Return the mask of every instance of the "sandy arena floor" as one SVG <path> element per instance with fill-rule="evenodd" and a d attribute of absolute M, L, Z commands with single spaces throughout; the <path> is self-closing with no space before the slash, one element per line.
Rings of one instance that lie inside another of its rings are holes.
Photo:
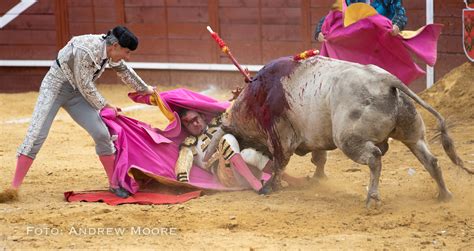
<path fill-rule="evenodd" d="M 106 176 L 95 154 L 92 139 L 62 110 L 53 125 L 50 135 L 26 178 L 21 190 L 20 200 L 0 205 L 0 249 L 55 249 L 64 248 L 156 249 L 160 248 L 175 249 L 191 248 L 198 249 L 242 249 L 246 250 L 271 249 L 374 249 L 382 250 L 423 249 L 474 250 L 474 178 L 454 166 L 444 153 L 439 142 L 430 143 L 432 151 L 438 158 L 448 186 L 454 194 L 454 200 L 448 203 L 439 203 L 435 200 L 437 191 L 435 183 L 414 156 L 400 142 L 391 141 L 388 154 L 384 157 L 380 189 L 384 205 L 378 210 L 365 209 L 366 187 L 369 181 L 369 167 L 355 164 L 337 150 L 330 152 L 326 169 L 329 180 L 302 188 L 287 188 L 266 196 L 260 196 L 251 191 L 217 193 L 204 196 L 179 205 L 132 205 L 110 206 L 100 203 L 69 203 L 64 200 L 63 192 L 107 188 Z M 37 93 L 0 94 L 0 170 L 2 174 L 0 188 L 8 187 L 14 171 L 16 149 L 23 139 L 28 125 L 17 120 L 31 116 Z M 470 96 L 471 103 L 458 112 L 465 117 L 457 117 L 456 126 L 450 130 L 458 151 L 469 167 L 474 167 L 474 126 L 472 100 Z M 126 96 L 127 89 L 123 86 L 100 86 L 100 90 L 110 102 L 123 108 L 135 105 Z M 154 108 L 127 111 L 123 113 L 162 128 L 166 119 Z M 288 167 L 288 172 L 296 176 L 311 176 L 314 170 L 309 156 L 301 157 L 294 156 Z M 427 118 L 428 128 L 434 128 L 433 119 Z M 465 95 L 473 94 L 471 82 Z M 434 102 L 435 95 L 424 96 Z M 443 96 L 447 95 L 445 90 L 437 93 Z M 428 130 L 428 138 L 435 132 Z"/>

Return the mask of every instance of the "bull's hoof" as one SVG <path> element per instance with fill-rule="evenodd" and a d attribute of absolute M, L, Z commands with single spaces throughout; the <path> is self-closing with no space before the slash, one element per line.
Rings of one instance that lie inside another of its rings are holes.
<path fill-rule="evenodd" d="M 328 178 L 324 172 L 320 173 L 315 172 L 312 178 L 315 180 L 319 181 L 323 181 L 328 179 Z"/>
<path fill-rule="evenodd" d="M 289 187 L 300 188 L 306 187 L 310 185 L 311 183 L 311 179 L 308 177 L 295 177 L 288 175 L 284 173 L 282 177 L 283 180 L 287 183 Z"/>
<path fill-rule="evenodd" d="M 447 190 L 443 190 L 445 191 L 440 191 L 437 198 L 439 200 L 437 201 L 444 202 L 448 202 L 452 200 L 453 198 L 453 197 L 452 193 Z"/>
<path fill-rule="evenodd" d="M 277 191 L 282 190 L 283 186 L 282 187 L 281 181 L 272 180 L 272 182 L 267 182 L 270 183 L 271 190 L 273 191 Z"/>
<path fill-rule="evenodd" d="M 376 193 L 371 193 L 373 194 L 368 194 L 366 202 L 366 207 L 367 209 L 371 209 L 372 208 L 377 209 L 381 208 L 382 204 L 382 202 L 379 195 Z"/>
<path fill-rule="evenodd" d="M 0 193 L 0 203 L 3 203 L 11 201 L 17 201 L 19 196 L 18 194 L 18 190 L 17 189 L 7 188 L 9 189 L 4 189 L 4 191 Z"/>

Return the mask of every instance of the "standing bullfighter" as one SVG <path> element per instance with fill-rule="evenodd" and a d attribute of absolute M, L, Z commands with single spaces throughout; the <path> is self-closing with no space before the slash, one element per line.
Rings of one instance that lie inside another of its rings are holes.
<path fill-rule="evenodd" d="M 18 156 L 15 174 L 10 189 L 0 196 L 0 200 L 6 200 L 15 199 L 20 186 L 33 161 L 47 137 L 52 123 L 60 108 L 63 107 L 78 124 L 85 129 L 94 140 L 96 151 L 109 179 L 111 191 L 119 188 L 111 182 L 115 158 L 115 150 L 107 128 L 99 115 L 99 111 L 105 107 L 110 107 L 117 111 L 117 109 L 108 103 L 98 91 L 94 82 L 99 78 L 108 64 L 115 70 L 122 81 L 137 91 L 152 93 L 154 89 L 145 83 L 124 61 L 129 59 L 131 51 L 135 50 L 138 45 L 138 38 L 124 26 L 117 26 L 104 35 L 85 35 L 74 37 L 59 52 L 55 61 L 42 81 L 37 102 L 35 106 L 31 122 L 26 137 L 18 150 Z"/>

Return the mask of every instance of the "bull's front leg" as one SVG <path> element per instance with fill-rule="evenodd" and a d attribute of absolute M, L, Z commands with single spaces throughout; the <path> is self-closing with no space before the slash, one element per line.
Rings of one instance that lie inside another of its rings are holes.
<path fill-rule="evenodd" d="M 273 161 L 269 161 L 264 169 L 264 171 L 268 173 L 270 172 L 272 173 L 272 177 L 271 178 L 268 182 L 264 184 L 262 188 L 259 192 L 259 194 L 268 194 L 273 191 L 277 191 L 281 189 L 282 189 L 282 177 L 284 174 L 284 168 L 281 167 L 283 166 L 275 163 L 279 162 L 274 160 Z M 283 167 L 287 166 L 286 165 L 289 161 L 284 162 L 286 163 Z"/>
<path fill-rule="evenodd" d="M 273 191 L 278 191 L 283 187 L 281 182 L 283 173 L 285 169 L 289 162 L 290 158 L 293 154 L 300 142 L 296 141 L 297 137 L 295 130 L 289 131 L 285 131 L 286 126 L 287 124 L 283 122 L 279 124 L 279 130 L 273 132 L 273 134 L 270 133 L 267 139 L 267 145 L 269 151 L 273 157 L 273 173 L 271 185 Z M 274 137 L 279 135 L 281 137 Z"/>
<path fill-rule="evenodd" d="M 277 191 L 281 189 L 282 189 L 282 175 L 284 171 L 284 170 L 289 162 L 290 157 L 288 157 L 278 161 L 273 161 L 273 176 L 271 185 L 273 191 Z"/>

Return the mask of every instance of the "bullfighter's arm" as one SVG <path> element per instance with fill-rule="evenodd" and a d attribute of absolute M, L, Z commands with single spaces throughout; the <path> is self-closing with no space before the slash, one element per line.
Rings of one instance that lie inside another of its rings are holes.
<path fill-rule="evenodd" d="M 93 74 L 96 69 L 90 66 L 91 62 L 90 55 L 86 52 L 80 49 L 75 51 L 73 75 L 76 87 L 89 104 L 97 110 L 101 110 L 107 103 L 105 99 L 98 91 L 93 81 Z"/>
<path fill-rule="evenodd" d="M 394 14 L 394 15 L 391 21 L 393 25 L 397 25 L 400 31 L 404 29 L 407 23 L 407 20 L 406 11 L 402 4 L 403 3 L 399 0 L 395 1 L 394 2 L 392 8 L 393 8 Z"/>
<path fill-rule="evenodd" d="M 181 145 L 180 148 L 179 155 L 177 161 L 175 165 L 175 173 L 178 181 L 183 182 L 188 182 L 189 180 L 189 172 L 191 168 L 193 163 L 194 155 L 193 148 L 195 148 L 197 143 L 197 138 L 193 136 L 188 136 Z"/>
<path fill-rule="evenodd" d="M 323 32 L 322 31 L 322 27 L 325 20 L 326 16 L 323 16 L 320 20 L 316 26 L 314 36 L 315 40 L 318 40 L 319 33 Z"/>
<path fill-rule="evenodd" d="M 181 147 L 179 154 L 179 156 L 175 166 L 175 170 L 176 176 L 178 181 L 183 182 L 188 182 L 189 180 L 189 170 L 191 169 L 193 161 L 193 155 L 192 151 L 190 147 Z"/>
<path fill-rule="evenodd" d="M 124 83 L 137 91 L 141 92 L 152 93 L 153 90 L 151 86 L 147 85 L 138 75 L 133 69 L 122 60 L 117 63 L 111 62 L 109 64 L 116 72 L 117 74 Z"/>

